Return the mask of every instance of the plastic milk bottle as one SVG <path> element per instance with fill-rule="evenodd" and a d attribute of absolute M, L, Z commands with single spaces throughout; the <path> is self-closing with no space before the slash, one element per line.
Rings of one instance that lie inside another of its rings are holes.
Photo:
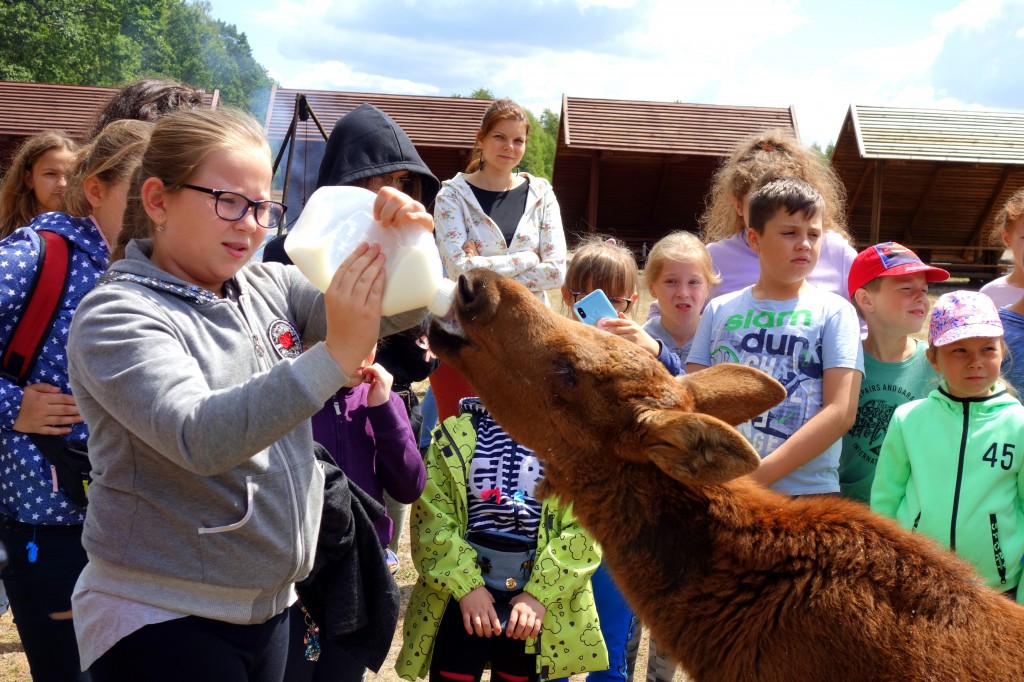
<path fill-rule="evenodd" d="M 417 226 L 384 229 L 373 217 L 374 193 L 363 188 L 348 186 L 324 186 L 314 192 L 284 241 L 284 249 L 301 272 L 321 291 L 325 291 L 338 267 L 360 242 L 379 243 L 386 258 L 385 265 L 386 279 L 382 302 L 382 315 L 389 316 L 426 306 L 435 315 L 442 316 L 447 314 L 454 300 L 455 283 L 443 277 L 443 269 L 432 234 Z"/>

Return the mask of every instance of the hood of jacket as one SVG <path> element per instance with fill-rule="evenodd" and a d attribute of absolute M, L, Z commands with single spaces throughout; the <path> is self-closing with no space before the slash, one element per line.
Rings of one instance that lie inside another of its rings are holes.
<path fill-rule="evenodd" d="M 320 166 L 316 188 L 328 185 L 350 185 L 365 178 L 406 170 L 421 176 L 423 195 L 421 201 L 426 207 L 432 203 L 441 184 L 422 160 L 409 137 L 393 119 L 375 106 L 367 103 L 359 106 L 340 118 L 329 136 L 325 153 Z"/>
<path fill-rule="evenodd" d="M 1020 403 L 1017 399 L 1007 392 L 1004 381 L 997 382 L 993 388 L 993 392 L 990 396 L 975 398 L 957 398 L 950 393 L 946 381 L 942 380 L 937 388 L 930 391 L 929 397 L 937 400 L 948 410 L 958 415 L 963 413 L 965 404 L 970 404 L 972 414 L 979 415 L 988 415 L 1000 412 L 1004 408 Z"/>

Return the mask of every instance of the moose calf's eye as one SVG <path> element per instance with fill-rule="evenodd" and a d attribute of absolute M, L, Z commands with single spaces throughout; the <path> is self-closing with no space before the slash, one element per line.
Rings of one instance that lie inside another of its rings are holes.
<path fill-rule="evenodd" d="M 557 358 L 554 363 L 555 376 L 561 384 L 567 387 L 574 388 L 577 386 L 577 382 L 576 373 L 571 361 L 566 358 Z"/>

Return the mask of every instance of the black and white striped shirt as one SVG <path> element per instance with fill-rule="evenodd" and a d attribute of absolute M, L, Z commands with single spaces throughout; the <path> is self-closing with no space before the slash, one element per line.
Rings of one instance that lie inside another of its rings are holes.
<path fill-rule="evenodd" d="M 499 426 L 476 398 L 467 398 L 461 402 L 461 411 L 480 413 L 475 454 L 471 462 L 468 480 L 468 529 L 474 531 L 498 531 L 536 539 L 541 515 L 541 502 L 534 497 L 535 486 L 543 476 L 543 465 L 531 450 L 517 443 Z"/>

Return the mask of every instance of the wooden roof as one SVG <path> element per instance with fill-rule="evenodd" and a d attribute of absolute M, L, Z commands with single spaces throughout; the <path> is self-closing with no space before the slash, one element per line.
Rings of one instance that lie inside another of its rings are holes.
<path fill-rule="evenodd" d="M 860 155 L 866 159 L 891 159 L 939 161 L 969 163 L 1024 164 L 1024 112 L 938 110 L 851 105 L 847 119 L 852 123 Z"/>
<path fill-rule="evenodd" d="M 579 98 L 565 96 L 563 100 L 558 148 L 597 150 L 660 154 L 689 154 L 720 157 L 730 154 L 737 140 L 769 128 L 785 128 L 797 131 L 795 114 L 792 108 L 774 108 Z"/>
<path fill-rule="evenodd" d="M 1002 247 L 990 239 L 994 216 L 1012 193 L 1024 185 L 1024 113 L 903 109 L 857 105 L 850 107 L 836 143 L 832 164 L 847 188 L 850 229 L 859 248 L 882 241 L 897 240 L 926 258 L 983 280 L 995 274 Z"/>
<path fill-rule="evenodd" d="M 554 170 L 554 185 L 568 237 L 594 231 L 620 238 L 639 252 L 645 242 L 650 246 L 667 232 L 681 228 L 696 232 L 713 173 L 740 140 L 769 128 L 784 128 L 799 136 L 794 109 L 577 98 L 565 96 L 563 100 Z"/>
<path fill-rule="evenodd" d="M 424 162 L 440 181 L 447 180 L 466 167 L 482 117 L 491 101 L 480 99 L 305 90 L 276 88 L 272 91 L 266 118 L 267 136 L 276 152 L 284 138 L 295 110 L 296 95 L 304 95 L 311 111 L 329 134 L 338 119 L 364 102 L 373 104 L 393 118 L 409 136 Z M 315 187 L 319 166 L 325 152 L 326 142 L 312 119 L 297 123 L 288 190 L 284 200 L 294 217 L 300 213 L 290 207 L 301 207 Z M 277 173 L 277 182 L 281 183 L 286 170 L 287 155 Z"/>
<path fill-rule="evenodd" d="M 309 105 L 328 133 L 339 118 L 363 103 L 373 104 L 393 118 L 409 136 L 416 147 L 429 146 L 471 149 L 482 118 L 491 101 L 480 99 L 304 90 L 275 88 L 271 95 L 266 122 L 268 140 L 282 140 L 290 123 L 294 108 L 296 94 L 304 94 Z M 311 124 L 298 126 L 296 136 L 300 139 L 322 139 L 318 130 Z"/>
<path fill-rule="evenodd" d="M 75 138 L 80 138 L 86 134 L 96 116 L 118 89 L 114 87 L 88 86 L 0 81 L 0 173 L 5 170 L 14 154 L 26 138 L 48 129 L 61 130 Z M 208 106 L 217 106 L 219 90 L 203 95 Z"/>
<path fill-rule="evenodd" d="M 62 130 L 73 136 L 84 134 L 99 111 L 119 89 L 115 87 L 85 86 L 0 81 L 0 135 L 16 137 L 28 137 L 46 129 Z M 207 105 L 215 106 L 219 96 L 219 90 L 204 95 Z"/>

